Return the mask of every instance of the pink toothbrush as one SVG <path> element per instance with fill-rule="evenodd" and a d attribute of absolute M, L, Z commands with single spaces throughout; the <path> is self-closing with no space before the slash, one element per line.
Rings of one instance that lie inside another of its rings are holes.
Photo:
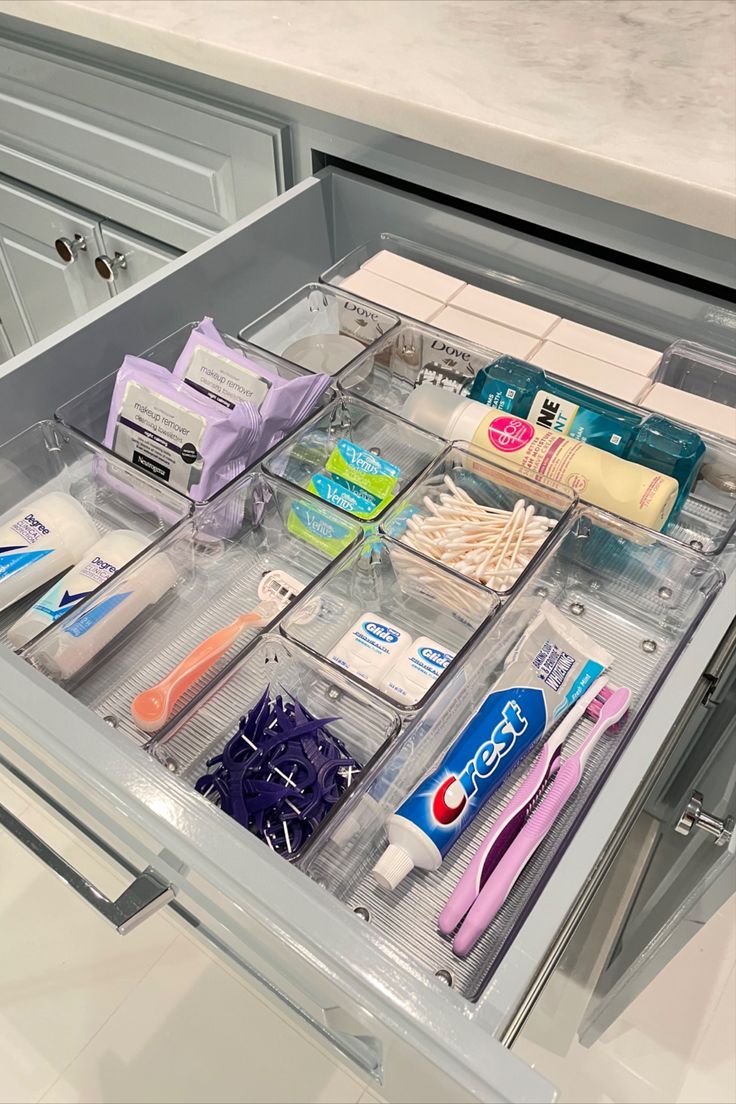
<path fill-rule="evenodd" d="M 588 712 L 598 717 L 596 723 L 577 751 L 563 762 L 537 806 L 501 859 L 474 902 L 454 939 L 453 950 L 459 957 L 466 957 L 497 914 L 527 863 L 552 828 L 556 819 L 579 784 L 589 757 L 601 736 L 627 712 L 632 692 L 627 688 L 613 689 L 602 687 L 597 698 L 589 702 Z"/>
<path fill-rule="evenodd" d="M 524 825 L 547 783 L 559 768 L 564 741 L 599 693 L 603 693 L 606 682 L 604 675 L 590 685 L 550 734 L 538 754 L 529 773 L 519 788 L 509 799 L 480 845 L 438 918 L 438 929 L 443 934 L 450 936 L 471 908 L 491 874 Z"/>

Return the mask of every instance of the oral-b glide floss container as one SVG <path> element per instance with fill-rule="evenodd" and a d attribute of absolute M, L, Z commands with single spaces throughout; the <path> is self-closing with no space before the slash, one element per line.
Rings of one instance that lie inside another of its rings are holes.
<path fill-rule="evenodd" d="M 455 654 L 449 651 L 442 645 L 427 637 L 420 637 L 413 642 L 409 648 L 405 649 L 396 662 L 383 677 L 380 687 L 387 695 L 407 705 L 413 705 L 423 697 L 453 660 Z"/>
<path fill-rule="evenodd" d="M 412 639 L 408 632 L 389 622 L 380 614 L 368 612 L 361 616 L 337 644 L 329 656 L 329 660 L 377 688 L 384 674 L 396 661 L 404 650 L 411 645 Z"/>

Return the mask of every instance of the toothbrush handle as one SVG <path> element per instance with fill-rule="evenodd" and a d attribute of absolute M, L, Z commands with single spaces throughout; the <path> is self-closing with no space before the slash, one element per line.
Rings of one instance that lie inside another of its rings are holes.
<path fill-rule="evenodd" d="M 561 754 L 561 742 L 544 744 L 523 784 L 509 800 L 484 838 L 439 915 L 438 928 L 442 934 L 449 935 L 455 930 L 474 902 L 503 855 L 523 826 L 527 813 L 527 809 L 553 770 Z"/>
<path fill-rule="evenodd" d="M 534 811 L 495 869 L 472 906 L 453 943 L 453 951 L 460 957 L 466 956 L 496 916 L 524 868 L 540 844 L 550 832 L 556 819 L 575 790 L 582 776 L 582 766 L 576 754 L 562 764 L 540 804 Z"/>

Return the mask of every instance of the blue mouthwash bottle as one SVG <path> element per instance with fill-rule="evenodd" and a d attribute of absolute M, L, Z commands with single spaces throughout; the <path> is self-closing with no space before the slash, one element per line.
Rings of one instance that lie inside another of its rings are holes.
<path fill-rule="evenodd" d="M 658 415 L 651 415 L 645 418 L 637 431 L 631 448 L 626 458 L 642 465 L 671 476 L 679 482 L 680 491 L 665 528 L 669 527 L 678 515 L 696 480 L 705 452 L 705 445 L 698 433 Z"/>

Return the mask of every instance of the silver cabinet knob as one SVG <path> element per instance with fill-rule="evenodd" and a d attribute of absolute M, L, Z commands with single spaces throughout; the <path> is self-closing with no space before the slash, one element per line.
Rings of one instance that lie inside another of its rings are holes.
<path fill-rule="evenodd" d="M 111 282 L 115 280 L 118 272 L 127 268 L 127 264 L 125 255 L 116 251 L 113 258 L 106 255 L 101 255 L 95 258 L 95 268 L 99 276 L 107 282 Z"/>
<path fill-rule="evenodd" d="M 734 818 L 729 816 L 722 820 L 703 810 L 703 795 L 697 791 L 693 791 L 675 827 L 676 832 L 685 835 L 689 835 L 693 828 L 698 827 L 712 835 L 717 846 L 723 846 L 728 843 L 732 835 L 734 827 Z"/>
<path fill-rule="evenodd" d="M 57 253 L 64 263 L 72 263 L 76 260 L 78 253 L 86 251 L 87 245 L 85 237 L 79 234 L 75 234 L 73 239 L 63 237 L 57 238 L 54 244 Z"/>

